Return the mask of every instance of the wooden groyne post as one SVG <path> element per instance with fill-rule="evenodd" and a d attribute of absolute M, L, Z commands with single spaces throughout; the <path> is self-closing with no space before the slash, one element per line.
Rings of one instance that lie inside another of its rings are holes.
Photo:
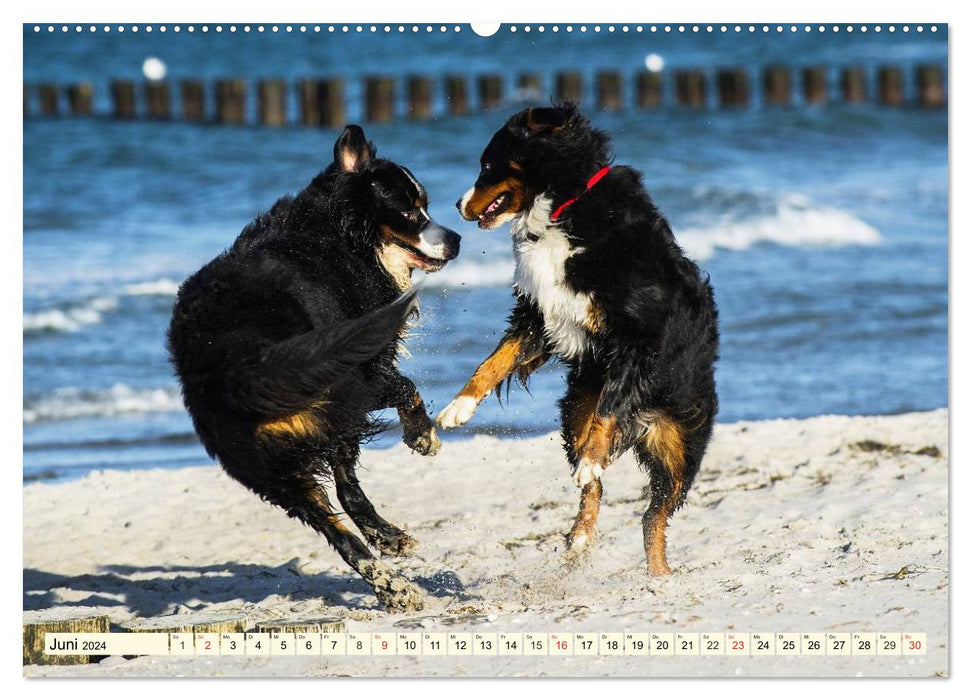
<path fill-rule="evenodd" d="M 662 103 L 662 91 L 663 87 L 662 76 L 661 72 L 645 71 L 637 72 L 635 80 L 635 99 L 636 107 L 642 109 L 646 109 L 659 107 Z"/>
<path fill-rule="evenodd" d="M 38 89 L 40 102 L 40 113 L 49 116 L 55 116 L 59 114 L 59 92 L 57 86 L 52 84 L 41 84 Z"/>
<path fill-rule="evenodd" d="M 557 74 L 555 84 L 555 92 L 556 100 L 560 102 L 568 100 L 578 103 L 582 102 L 583 94 L 583 82 L 581 74 L 577 72 L 561 72 Z"/>
<path fill-rule="evenodd" d="M 91 114 L 92 110 L 94 89 L 92 84 L 87 82 L 84 82 L 76 84 L 70 85 L 67 91 L 68 101 L 71 114 L 77 116 L 86 116 Z"/>
<path fill-rule="evenodd" d="M 704 72 L 699 70 L 680 70 L 675 72 L 675 91 L 677 103 L 682 106 L 698 108 L 707 106 L 707 78 Z"/>
<path fill-rule="evenodd" d="M 624 104 L 623 93 L 623 87 L 621 75 L 618 71 L 602 70 L 597 73 L 596 80 L 597 102 L 599 109 L 603 111 L 617 111 L 623 109 Z"/>
<path fill-rule="evenodd" d="M 123 120 L 132 119 L 136 118 L 136 101 L 135 86 L 132 81 L 124 80 L 114 80 L 111 84 L 111 93 L 113 104 L 113 113 L 115 118 Z"/>
<path fill-rule="evenodd" d="M 369 122 L 376 123 L 393 121 L 394 116 L 394 79 L 382 76 L 372 76 L 365 79 L 365 119 Z"/>
<path fill-rule="evenodd" d="M 944 85 L 943 71 L 939 66 L 931 65 L 922 65 L 917 67 L 916 72 L 917 95 L 919 103 L 925 107 L 934 109 L 943 108 L 946 104 L 946 99 Z"/>
<path fill-rule="evenodd" d="M 346 120 L 344 81 L 338 78 L 319 79 L 315 78 L 308 78 L 299 81 L 298 86 L 300 113 L 300 123 L 305 126 L 317 126 L 336 127 L 343 126 Z"/>
<path fill-rule="evenodd" d="M 658 108 L 669 98 L 679 107 L 706 108 L 713 102 L 709 95 L 709 79 L 713 78 L 714 104 L 725 109 L 747 108 L 752 105 L 783 106 L 792 104 L 823 105 L 835 99 L 851 105 L 872 101 L 888 107 L 914 106 L 937 110 L 947 106 L 947 69 L 944 65 L 920 64 L 908 69 L 888 64 L 871 70 L 858 65 L 836 67 L 816 65 L 798 67 L 770 64 L 758 69 L 724 67 L 711 71 L 688 67 L 666 72 L 643 70 L 630 74 L 607 68 L 592 74 L 593 108 L 605 111 Z M 275 128 L 295 122 L 306 127 L 342 127 L 347 121 L 344 79 L 310 77 L 296 81 L 297 116 L 290 115 L 293 85 L 277 77 L 255 81 L 255 119 L 247 104 L 250 82 L 237 78 L 215 80 L 210 86 L 199 79 L 180 80 L 181 110 L 173 113 L 171 84 L 161 81 L 111 80 L 109 91 L 112 117 L 121 120 L 141 118 L 227 124 L 255 123 Z M 544 76 L 530 71 L 515 76 L 516 90 L 507 95 L 509 77 L 497 72 L 474 76 L 446 75 L 441 83 L 428 76 L 411 74 L 400 79 L 378 74 L 363 79 L 362 119 L 374 123 L 386 123 L 402 117 L 420 121 L 434 118 L 437 108 L 454 117 L 470 113 L 470 84 L 476 95 L 475 109 L 486 111 L 506 108 L 511 103 L 548 104 L 550 100 L 584 102 L 585 74 L 577 71 L 559 71 L 549 84 Z M 48 82 L 23 86 L 24 116 L 35 114 L 84 116 L 94 114 L 94 86 L 87 81 L 62 86 Z M 207 92 L 214 94 L 214 113 L 207 103 Z M 66 113 L 60 94 L 66 94 Z M 435 93 L 443 88 L 443 100 Z"/>
<path fill-rule="evenodd" d="M 803 69 L 802 75 L 803 81 L 803 95 L 804 99 L 807 104 L 823 104 L 827 102 L 828 98 L 828 91 L 826 71 L 824 67 L 820 66 L 811 66 Z"/>
<path fill-rule="evenodd" d="M 528 102 L 538 102 L 543 99 L 542 82 L 542 78 L 539 74 L 530 72 L 520 73 L 516 83 L 519 101 Z"/>
<path fill-rule="evenodd" d="M 258 101 L 259 123 L 264 126 L 281 127 L 287 124 L 287 87 L 285 81 L 277 79 L 265 79 L 258 82 Z"/>
<path fill-rule="evenodd" d="M 25 613 L 22 629 L 23 643 L 23 664 L 68 665 L 89 663 L 96 658 L 82 652 L 77 655 L 49 655 L 45 653 L 45 634 L 50 633 L 109 633 L 109 618 L 105 616 L 82 618 L 72 618 L 69 613 L 59 613 L 55 610 L 52 614 L 48 611 Z M 57 615 L 64 615 L 63 619 Z"/>
<path fill-rule="evenodd" d="M 903 81 L 903 75 L 901 70 L 895 67 L 883 66 L 878 71 L 878 94 L 880 102 L 889 106 L 900 106 L 904 104 Z"/>
<path fill-rule="evenodd" d="M 493 74 L 479 76 L 478 80 L 479 100 L 480 108 L 486 111 L 501 107 L 503 102 L 503 79 L 501 75 Z"/>
<path fill-rule="evenodd" d="M 145 93 L 146 115 L 149 119 L 167 120 L 171 118 L 171 105 L 169 83 L 158 81 L 147 81 L 144 86 Z"/>
<path fill-rule="evenodd" d="M 724 69 L 717 72 L 716 80 L 721 107 L 747 107 L 749 100 L 749 75 L 744 69 Z"/>
<path fill-rule="evenodd" d="M 763 72 L 763 95 L 765 104 L 780 105 L 789 105 L 792 97 L 792 86 L 791 71 L 787 66 L 768 66 Z"/>
<path fill-rule="evenodd" d="M 246 100 L 247 86 L 246 81 L 239 79 L 227 79 L 216 81 L 216 120 L 222 124 L 244 124 L 246 120 Z"/>
<path fill-rule="evenodd" d="M 426 120 L 432 117 L 433 81 L 426 77 L 413 75 L 408 77 L 407 82 L 408 116 L 415 120 Z"/>
<path fill-rule="evenodd" d="M 200 122 L 204 121 L 206 116 L 205 101 L 205 89 L 204 84 L 201 80 L 195 79 L 186 79 L 181 81 L 180 87 L 181 91 L 182 117 L 185 120 L 191 122 Z"/>
<path fill-rule="evenodd" d="M 466 79 L 461 76 L 447 76 L 445 79 L 445 86 L 447 110 L 450 115 L 455 116 L 460 116 L 468 113 L 468 92 Z"/>
<path fill-rule="evenodd" d="M 866 75 L 864 69 L 859 66 L 851 66 L 843 69 L 841 73 L 841 85 L 842 99 L 848 103 L 860 103 L 865 102 L 867 98 Z"/>

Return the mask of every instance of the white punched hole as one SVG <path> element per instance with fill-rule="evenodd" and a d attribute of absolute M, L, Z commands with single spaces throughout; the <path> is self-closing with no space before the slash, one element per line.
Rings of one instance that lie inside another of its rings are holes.
<path fill-rule="evenodd" d="M 471 26 L 473 32 L 479 36 L 484 37 L 489 37 L 495 34 L 499 31 L 501 24 L 499 23 L 472 23 Z"/>

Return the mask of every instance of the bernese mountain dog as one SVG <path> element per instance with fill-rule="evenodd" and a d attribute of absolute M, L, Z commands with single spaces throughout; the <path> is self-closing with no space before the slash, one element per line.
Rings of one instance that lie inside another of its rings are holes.
<path fill-rule="evenodd" d="M 480 402 L 515 373 L 524 386 L 529 375 L 553 356 L 568 365 L 567 390 L 560 403 L 562 435 L 576 484 L 582 489 L 579 512 L 567 537 L 569 555 L 579 555 L 593 539 L 602 491 L 602 471 L 631 447 L 639 463 L 649 472 L 651 500 L 643 518 L 644 545 L 650 575 L 669 575 L 665 533 L 669 518 L 681 506 L 694 479 L 711 436 L 717 408 L 714 367 L 718 352 L 717 313 L 711 286 L 696 264 L 686 257 L 644 187 L 639 172 L 627 166 L 613 166 L 609 136 L 591 126 L 572 103 L 557 106 L 527 109 L 511 117 L 484 148 L 478 180 L 456 205 L 464 218 L 490 230 L 510 221 L 516 265 L 514 288 L 516 302 L 501 342 L 437 419 L 444 429 L 461 425 L 469 420 Z"/>
<path fill-rule="evenodd" d="M 395 556 L 411 553 L 417 542 L 377 513 L 354 475 L 362 442 L 382 428 L 370 413 L 383 408 L 397 408 L 406 444 L 423 455 L 434 455 L 441 446 L 418 390 L 395 366 L 398 346 L 416 301 L 411 270 L 437 271 L 458 255 L 460 236 L 430 219 L 426 190 L 406 168 L 379 157 L 359 126 L 348 126 L 334 145 L 334 160 L 297 196 L 285 196 L 243 230 L 232 246 L 184 282 L 179 291 L 168 336 L 170 355 L 182 385 L 183 399 L 203 444 L 233 478 L 325 536 L 345 561 L 367 581 L 382 604 L 395 612 L 422 608 L 420 589 L 385 565 L 341 521 L 324 486 L 332 482 L 341 506 L 369 543 L 382 553 Z"/>

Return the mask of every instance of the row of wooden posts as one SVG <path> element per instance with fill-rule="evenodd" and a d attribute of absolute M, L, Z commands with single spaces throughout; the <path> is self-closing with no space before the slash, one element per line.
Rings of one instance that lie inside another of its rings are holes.
<path fill-rule="evenodd" d="M 878 103 L 898 107 L 912 101 L 925 108 L 944 108 L 947 100 L 943 68 L 936 65 L 922 65 L 915 68 L 916 95 L 909 101 L 905 93 L 904 71 L 898 67 L 879 67 L 876 80 Z M 345 81 L 339 78 L 299 80 L 296 84 L 299 109 L 299 123 L 306 126 L 342 126 L 346 121 Z M 526 72 L 517 76 L 515 100 L 521 101 L 547 102 L 551 94 L 557 101 L 569 99 L 583 103 L 584 83 L 581 73 L 563 72 L 556 74 L 552 92 L 544 94 L 540 75 Z M 215 122 L 227 124 L 246 124 L 248 82 L 240 78 L 215 81 Z M 388 122 L 396 118 L 396 80 L 380 76 L 364 78 L 364 119 L 369 122 Z M 280 127 L 288 123 L 288 82 L 277 79 L 265 79 L 257 82 L 258 124 Z M 750 104 L 753 91 L 747 69 L 723 69 L 716 71 L 714 84 L 720 107 L 745 107 Z M 708 106 L 709 76 L 704 70 L 675 70 L 673 95 L 676 105 L 697 108 Z M 761 73 L 763 103 L 771 105 L 789 105 L 794 95 L 793 68 L 769 65 Z M 428 77 L 412 76 L 405 78 L 408 118 L 427 119 L 433 116 L 434 80 Z M 619 71 L 603 70 L 595 75 L 596 107 L 604 111 L 624 109 L 624 76 Z M 634 105 L 642 110 L 664 105 L 664 73 L 643 71 L 634 76 Z M 181 120 L 194 122 L 207 121 L 205 82 L 188 78 L 180 82 Z M 173 119 L 171 85 L 162 81 L 148 81 L 143 84 L 144 117 L 162 120 Z M 113 80 L 110 87 L 114 118 L 133 119 L 139 116 L 137 82 L 130 80 Z M 823 104 L 830 99 L 829 73 L 825 67 L 801 68 L 802 97 L 805 104 Z M 846 103 L 860 103 L 869 100 L 866 70 L 855 65 L 839 71 L 840 98 Z M 470 112 L 469 81 L 463 76 L 451 76 L 444 79 L 446 113 L 456 116 Z M 479 109 L 488 110 L 505 105 L 503 75 L 490 74 L 476 77 Z M 78 83 L 65 88 L 70 115 L 90 115 L 93 111 L 94 86 L 90 83 Z M 59 115 L 61 89 L 55 84 L 38 85 L 40 115 Z M 30 114 L 30 90 L 24 86 L 24 114 Z"/>

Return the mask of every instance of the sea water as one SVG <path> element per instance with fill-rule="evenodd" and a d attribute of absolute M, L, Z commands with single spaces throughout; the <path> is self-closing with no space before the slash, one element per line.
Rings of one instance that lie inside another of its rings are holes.
<path fill-rule="evenodd" d="M 863 64 L 871 74 L 884 63 L 904 68 L 910 95 L 914 65 L 947 62 L 946 30 L 902 33 L 771 31 L 686 34 L 587 27 L 588 31 L 503 32 L 487 40 L 464 31 L 392 31 L 277 33 L 158 32 L 35 33 L 31 24 L 24 31 L 25 82 L 90 80 L 96 85 L 95 118 L 26 118 L 24 122 L 23 399 L 24 479 L 66 478 L 96 469 L 172 467 L 209 463 L 184 410 L 165 348 L 165 333 L 178 283 L 228 246 L 253 216 L 284 194 L 298 191 L 331 160 L 336 129 L 230 127 L 111 119 L 107 88 L 110 78 L 139 79 L 144 58 L 157 55 L 168 67 L 168 78 L 271 77 L 343 76 L 347 81 L 348 121 L 361 121 L 361 78 L 369 73 L 436 78 L 436 114 L 444 113 L 440 77 L 500 72 L 506 79 L 508 104 L 489 112 L 415 122 L 404 119 L 365 128 L 381 154 L 409 167 L 429 191 L 431 215 L 463 236 L 461 257 L 427 280 L 421 299 L 421 325 L 411 336 L 401 370 L 416 382 L 433 414 L 443 407 L 498 342 L 511 306 L 512 255 L 507 228 L 487 233 L 460 219 L 453 204 L 477 177 L 479 153 L 505 118 L 532 98 L 512 91 L 516 73 L 531 70 L 544 76 L 542 103 L 548 103 L 555 70 L 579 70 L 588 84 L 584 112 L 613 136 L 616 162 L 636 167 L 686 252 L 710 274 L 721 313 L 722 352 L 717 372 L 721 422 L 828 414 L 888 414 L 947 406 L 948 220 L 947 119 L 945 111 L 841 104 L 835 92 L 838 67 Z M 751 108 L 690 110 L 671 106 L 670 74 L 682 67 L 744 66 L 756 87 L 760 69 L 772 63 L 829 66 L 834 99 L 824 105 L 764 106 L 756 95 Z M 558 429 L 557 399 L 564 393 L 563 366 L 553 363 L 535 373 L 528 393 L 514 387 L 502 404 L 490 396 L 469 425 L 444 435 L 445 451 L 475 433 L 514 438 Z M 597 69 L 640 70 L 649 54 L 661 56 L 668 82 L 665 108 L 597 113 L 590 97 Z M 376 446 L 392 445 L 401 437 L 393 425 Z"/>

